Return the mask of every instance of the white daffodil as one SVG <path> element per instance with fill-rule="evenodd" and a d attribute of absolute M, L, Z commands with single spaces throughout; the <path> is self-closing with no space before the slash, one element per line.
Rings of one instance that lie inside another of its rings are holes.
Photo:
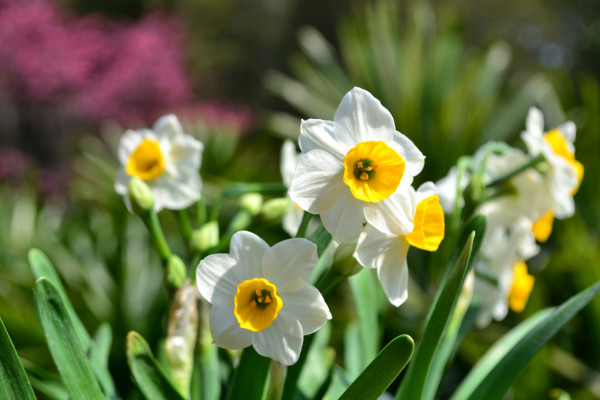
<path fill-rule="evenodd" d="M 202 183 L 199 174 L 203 144 L 191 136 L 184 134 L 176 116 L 168 115 L 160 118 L 154 125 L 152 129 L 128 130 L 122 137 L 119 145 L 118 154 L 122 167 L 117 176 L 114 189 L 120 194 L 124 196 L 127 207 L 131 212 L 131 205 L 128 193 L 128 185 L 132 176 L 138 177 L 146 182 L 151 189 L 155 200 L 154 208 L 156 212 L 164 208 L 173 209 L 184 209 L 200 199 Z"/>
<path fill-rule="evenodd" d="M 232 237 L 229 254 L 213 254 L 201 261 L 197 269 L 197 283 L 200 294 L 212 304 L 210 315 L 210 330 L 215 344 L 226 349 L 240 349 L 252 345 L 258 353 L 287 365 L 294 364 L 298 359 L 303 341 L 303 336 L 315 332 L 332 317 L 320 292 L 307 281 L 317 262 L 317 246 L 305 239 L 288 239 L 270 247 L 258 235 L 241 230 Z"/>
<path fill-rule="evenodd" d="M 575 124 L 569 121 L 557 128 L 544 133 L 544 120 L 541 111 L 533 107 L 529 111 L 526 122 L 526 130 L 522 134 L 522 138 L 526 145 L 530 155 L 535 156 L 542 155 L 547 163 L 548 169 L 544 175 L 547 182 L 553 205 L 552 210 L 557 218 L 566 218 L 572 216 L 574 212 L 574 206 L 573 195 L 577 190 L 582 180 L 584 168 L 574 157 L 574 144 L 576 132 Z"/>
<path fill-rule="evenodd" d="M 302 121 L 299 142 L 302 153 L 289 190 L 290 198 L 302 208 L 313 214 L 320 214 L 323 224 L 337 242 L 350 242 L 357 239 L 366 221 L 385 233 L 402 232 L 407 233 L 413 231 L 412 220 L 414 207 L 408 194 L 414 176 L 420 172 L 424 165 L 424 156 L 408 138 L 397 131 L 391 114 L 368 92 L 359 88 L 354 88 L 344 96 L 334 116 L 334 121 L 317 120 L 313 119 Z"/>
<path fill-rule="evenodd" d="M 354 256 L 361 265 L 367 268 L 376 268 L 380 282 L 390 302 L 395 306 L 401 305 L 407 299 L 408 277 L 408 270 L 406 258 L 410 245 L 428 251 L 436 251 L 444 236 L 444 214 L 437 193 L 435 185 L 429 181 L 420 187 L 414 195 L 414 189 L 410 188 L 416 199 L 417 206 L 413 220 L 414 230 L 407 234 L 392 234 L 381 232 L 368 223 L 359 236 Z"/>

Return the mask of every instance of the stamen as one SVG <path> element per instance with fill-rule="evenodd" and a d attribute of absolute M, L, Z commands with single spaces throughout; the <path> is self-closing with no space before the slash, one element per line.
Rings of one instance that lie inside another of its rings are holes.
<path fill-rule="evenodd" d="M 250 303 L 250 304 L 252 307 L 256 307 L 257 305 L 256 300 L 252 300 Z"/>
<path fill-rule="evenodd" d="M 256 289 L 255 292 L 256 296 L 260 298 L 262 295 L 262 291 L 260 289 Z"/>
<path fill-rule="evenodd" d="M 264 303 L 268 304 L 272 302 L 272 299 L 271 298 L 268 294 L 265 296 Z"/>
<path fill-rule="evenodd" d="M 356 164 L 356 168 L 363 168 L 363 161 L 358 161 Z"/>

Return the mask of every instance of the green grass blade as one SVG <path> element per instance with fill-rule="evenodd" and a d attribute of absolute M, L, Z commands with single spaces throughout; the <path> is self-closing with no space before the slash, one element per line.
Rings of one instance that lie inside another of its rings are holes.
<path fill-rule="evenodd" d="M 492 347 L 480 362 L 471 371 L 469 375 L 452 398 L 453 400 L 474 399 L 484 399 L 488 400 L 501 399 L 508 390 L 515 379 L 529 361 L 576 313 L 594 298 L 600 289 L 600 281 L 572 297 L 560 306 L 549 312 L 545 311 L 541 318 L 538 314 L 532 318 L 537 318 L 533 323 L 528 322 L 524 328 L 519 326 L 516 334 L 511 332 L 505 343 L 508 347 L 499 351 L 498 344 Z M 493 353 L 502 351 L 506 354 L 498 356 Z M 515 340 L 513 336 L 521 336 L 519 340 Z"/>
<path fill-rule="evenodd" d="M 427 321 L 421 338 L 417 345 L 415 354 L 404 378 L 401 386 L 395 397 L 397 399 L 412 399 L 417 400 L 422 398 L 429 370 L 446 328 L 449 323 L 453 309 L 461 289 L 469 265 L 469 261 L 475 235 L 476 232 L 472 232 L 454 266 L 447 281 L 438 289 L 441 293 L 432 306 L 432 311 Z"/>
<path fill-rule="evenodd" d="M 108 359 L 110 354 L 110 350 L 112 342 L 112 332 L 111 327 L 107 322 L 100 325 L 95 334 L 93 344 L 90 349 L 89 359 L 93 370 L 96 375 L 103 390 L 108 398 L 114 400 L 119 398 L 111 375 L 108 369 Z"/>
<path fill-rule="evenodd" d="M 257 353 L 252 346 L 244 349 L 238 366 L 235 371 L 232 384 L 231 389 L 228 395 L 228 399 L 233 400 L 239 399 L 250 400 L 260 400 L 264 399 L 267 393 L 269 375 L 271 359 L 262 356 Z"/>
<path fill-rule="evenodd" d="M 128 363 L 134 379 L 138 387 L 147 399 L 152 400 L 181 400 L 185 398 L 177 391 L 168 377 L 152 353 L 148 344 L 143 337 L 136 332 L 132 331 L 127 335 L 126 346 Z"/>
<path fill-rule="evenodd" d="M 0 398 L 10 400 L 18 400 L 35 399 L 34 393 L 26 374 L 20 361 L 18 355 L 1 318 L 0 319 Z"/>
<path fill-rule="evenodd" d="M 343 394 L 339 400 L 362 399 L 362 400 L 377 399 L 388 388 L 408 363 L 413 353 L 414 347 L 414 343 L 411 337 L 407 335 L 402 335 L 397 337 L 385 346 L 377 356 L 365 369 Z"/>
<path fill-rule="evenodd" d="M 51 354 L 70 396 L 75 399 L 103 399 L 104 397 L 88 361 L 64 302 L 63 298 L 56 287 L 46 278 L 41 278 L 36 281 L 34 288 L 34 301 L 37 314 L 42 326 Z"/>

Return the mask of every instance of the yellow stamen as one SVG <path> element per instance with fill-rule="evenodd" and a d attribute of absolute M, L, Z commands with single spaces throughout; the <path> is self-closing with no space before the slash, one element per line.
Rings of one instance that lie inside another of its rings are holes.
<path fill-rule="evenodd" d="M 138 177 L 143 180 L 149 180 L 156 179 L 164 173 L 166 169 L 164 159 L 158 141 L 151 139 L 144 139 L 131 154 L 125 168 L 127 174 Z"/>
<path fill-rule="evenodd" d="M 546 242 L 552 231 L 554 216 L 553 210 L 549 210 L 544 214 L 534 223 L 532 227 L 532 231 L 536 240 L 541 243 Z"/>
<path fill-rule="evenodd" d="M 584 167 L 580 162 L 576 160 L 570 144 L 560 131 L 556 129 L 547 132 L 544 136 L 544 138 L 551 147 L 554 153 L 567 161 L 575 173 L 577 180 L 577 184 L 571 194 L 574 195 L 578 190 L 582 180 L 584 172 Z"/>
<path fill-rule="evenodd" d="M 524 310 L 525 307 L 534 284 L 535 278 L 527 273 L 527 265 L 521 261 L 516 263 L 513 269 L 513 282 L 508 297 L 509 308 L 516 312 L 520 312 Z"/>
<path fill-rule="evenodd" d="M 387 198 L 396 190 L 399 185 L 405 170 L 405 161 L 399 154 L 384 142 L 380 141 L 366 141 L 358 144 L 348 152 L 344 158 L 344 174 L 343 178 L 345 183 L 350 189 L 355 198 L 362 201 L 375 203 L 383 200 Z"/>
<path fill-rule="evenodd" d="M 269 327 L 276 318 L 283 305 L 283 301 L 277 294 L 277 287 L 267 280 L 262 278 L 257 278 L 244 281 L 238 285 L 236 294 L 234 300 L 234 314 L 241 328 L 250 330 L 256 332 L 261 331 Z"/>
<path fill-rule="evenodd" d="M 431 195 L 417 204 L 417 209 L 413 221 L 414 227 L 413 231 L 405 236 L 410 245 L 428 251 L 436 251 L 444 237 L 445 226 L 444 219 L 444 214 L 437 195 Z"/>

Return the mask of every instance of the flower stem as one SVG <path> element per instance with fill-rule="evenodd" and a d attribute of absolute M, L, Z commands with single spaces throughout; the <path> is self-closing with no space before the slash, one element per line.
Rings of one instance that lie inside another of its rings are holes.
<path fill-rule="evenodd" d="M 164 235 L 156 212 L 153 210 L 151 210 L 141 216 L 142 220 L 146 226 L 149 232 L 153 242 L 156 250 L 163 264 L 163 265 L 167 265 L 168 261 L 171 256 L 171 252 Z"/>
<path fill-rule="evenodd" d="M 296 236 L 296 238 L 302 238 L 306 237 L 306 233 L 308 225 L 313 215 L 313 214 L 310 213 L 306 211 L 304 211 L 301 223 L 298 229 Z"/>
<path fill-rule="evenodd" d="M 179 222 L 185 241 L 189 245 L 192 233 L 192 228 L 190 219 L 187 210 L 182 209 L 176 211 L 177 218 Z"/>
<path fill-rule="evenodd" d="M 487 184 L 487 187 L 493 187 L 501 185 L 507 181 L 523 172 L 529 168 L 533 168 L 545 160 L 544 156 L 540 153 L 539 155 L 531 159 L 527 162 L 519 167 L 498 178 Z"/>

